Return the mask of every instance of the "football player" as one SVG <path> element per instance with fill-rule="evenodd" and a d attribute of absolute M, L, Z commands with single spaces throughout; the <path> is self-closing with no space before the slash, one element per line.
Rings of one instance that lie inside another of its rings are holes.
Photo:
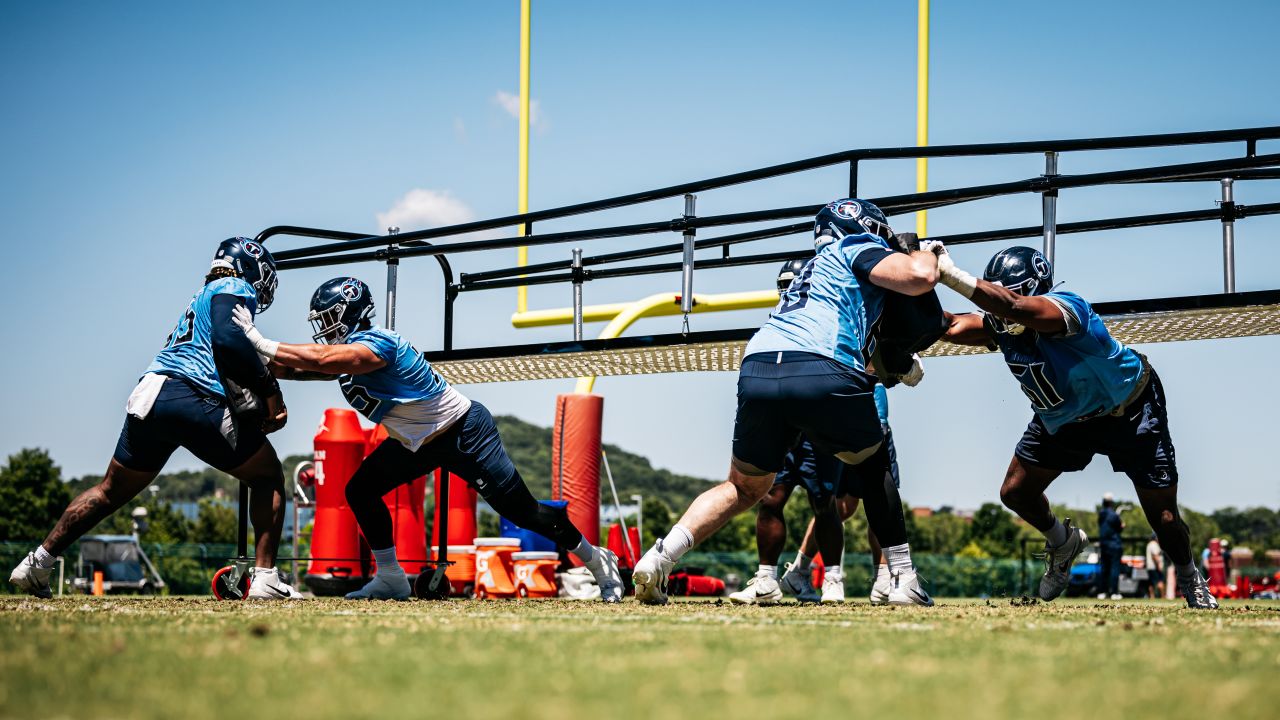
<path fill-rule="evenodd" d="M 811 560 L 821 547 L 816 536 L 819 528 L 827 519 L 816 514 L 809 524 L 794 562 L 789 564 L 779 583 L 783 590 L 803 601 L 819 597 L 811 582 Z M 861 497 L 865 494 L 868 483 L 881 481 L 875 474 L 881 469 L 864 464 L 845 468 L 838 495 L 835 500 L 836 519 L 841 525 L 856 512 Z M 889 604 L 892 578 L 881 547 L 873 531 L 869 527 L 867 532 L 872 564 L 876 572 L 869 598 L 872 605 Z M 898 463 L 888 416 L 887 392 L 883 384 L 876 384 L 875 400 L 889 455 L 889 475 L 895 488 L 900 488 Z M 828 590 L 828 568 L 824 567 L 822 598 L 825 602 L 829 592 L 834 596 L 836 589 Z M 839 597 L 843 599 L 843 577 L 840 578 Z M 822 551 L 823 559 L 827 558 L 826 551 Z"/>
<path fill-rule="evenodd" d="M 275 262 L 265 247 L 247 238 L 231 238 L 220 243 L 203 287 L 193 297 L 166 342 L 128 399 L 125 422 L 103 481 L 74 498 L 46 539 L 13 571 L 10 581 L 23 591 L 47 599 L 51 594 L 49 578 L 55 559 L 83 535 L 149 485 L 177 447 L 183 446 L 204 462 L 239 479 L 251 488 L 250 515 L 255 534 L 255 568 L 251 569 L 250 599 L 297 599 L 302 594 L 282 580 L 274 565 L 283 523 L 285 506 L 282 465 L 266 435 L 285 426 L 288 413 L 278 385 L 232 317 L 237 310 L 251 316 L 270 307 L 277 285 Z"/>
<path fill-rule="evenodd" d="M 818 212 L 815 223 L 815 255 L 784 292 L 772 316 L 749 342 L 741 364 L 731 466 L 727 480 L 697 497 L 677 524 L 640 559 L 633 574 L 637 598 L 646 603 L 666 603 L 667 578 L 675 564 L 690 548 L 766 496 L 789 451 L 804 434 L 818 453 L 833 455 L 850 466 L 870 462 L 882 478 L 890 460 L 874 402 L 875 376 L 866 370 L 873 347 L 872 331 L 881 317 L 887 290 L 914 297 L 931 292 L 938 278 L 937 259 L 931 251 L 896 252 L 890 248 L 895 236 L 879 207 L 853 198 L 834 201 Z M 933 603 L 920 586 L 911 561 L 900 500 L 892 483 L 872 483 L 863 499 L 869 524 L 883 543 L 897 592 L 917 604 Z"/>
<path fill-rule="evenodd" d="M 784 509 L 794 489 L 800 485 L 804 487 L 814 516 L 806 537 L 817 536 L 809 553 L 820 551 L 826 563 L 822 594 L 818 595 L 807 577 L 802 585 L 789 566 L 785 580 L 789 592 L 803 602 L 839 603 L 844 601 L 843 569 L 841 563 L 843 552 L 843 533 L 834 498 L 843 483 L 844 463 L 831 456 L 817 453 L 807 438 L 802 438 L 799 444 L 788 453 L 782 468 L 775 477 L 771 488 L 757 508 L 756 534 L 759 563 L 758 570 L 743 589 L 729 595 L 732 602 L 742 604 L 773 605 L 782 600 L 783 589 L 777 576 L 778 565 L 786 539 Z"/>
<path fill-rule="evenodd" d="M 591 545 L 571 522 L 565 509 L 545 506 L 535 500 L 504 449 L 492 416 L 485 406 L 457 393 L 399 333 L 373 325 L 374 305 L 368 286 L 354 277 L 338 277 L 319 286 L 311 300 L 309 317 L 317 344 L 288 344 L 266 339 L 253 325 L 249 313 L 239 312 L 236 317 L 259 353 L 271 359 L 273 371 L 282 379 L 336 379 L 351 406 L 373 422 L 382 424 L 389 436 L 362 463 L 346 486 L 346 497 L 377 562 L 377 573 L 364 587 L 345 596 L 349 599 L 406 599 L 412 591 L 396 555 L 390 514 L 382 498 L 388 492 L 442 466 L 470 483 L 495 511 L 522 527 L 538 532 L 574 554 L 594 575 L 604 602 L 620 602 L 624 590 L 615 555 L 607 549 Z"/>
<path fill-rule="evenodd" d="M 1180 517 L 1177 502 L 1177 473 L 1162 384 L 1146 357 L 1113 339 L 1089 303 L 1075 293 L 1053 290 L 1052 266 L 1040 252 L 1028 247 L 1012 247 L 994 255 L 980 280 L 957 267 L 941 243 L 926 241 L 921 247 L 937 253 L 941 282 L 971 301 L 986 313 L 953 315 L 946 339 L 956 343 L 998 348 L 1031 404 L 1034 415 L 1016 448 L 999 493 L 1003 502 L 1046 537 L 1046 569 L 1039 586 L 1040 599 L 1053 600 L 1067 588 L 1071 563 L 1089 541 L 1083 531 L 1054 516 L 1044 491 L 1061 473 L 1085 469 L 1095 454 L 1107 455 L 1113 468 L 1131 478 L 1147 518 L 1177 568 L 1178 586 L 1190 608 L 1216 609 L 1217 603 L 1192 561 L 1187 528 Z"/>

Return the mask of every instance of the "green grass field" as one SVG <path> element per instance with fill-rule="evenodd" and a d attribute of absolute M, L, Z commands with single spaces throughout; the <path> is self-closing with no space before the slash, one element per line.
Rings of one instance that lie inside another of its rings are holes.
<path fill-rule="evenodd" d="M 206 598 L 68 598 L 51 601 L 0 597 L 0 718 L 127 717 L 272 719 L 346 717 L 535 718 L 810 717 L 965 718 L 1280 718 L 1280 602 L 1227 602 L 1219 612 L 1191 612 L 1174 603 L 1065 601 L 1025 605 L 1008 601 L 943 601 L 933 609 L 874 608 L 861 601 L 837 607 L 739 607 L 711 602 L 687 602 L 659 608 L 550 601 L 468 601 L 359 604 L 331 599 L 277 604 L 217 602 Z"/>

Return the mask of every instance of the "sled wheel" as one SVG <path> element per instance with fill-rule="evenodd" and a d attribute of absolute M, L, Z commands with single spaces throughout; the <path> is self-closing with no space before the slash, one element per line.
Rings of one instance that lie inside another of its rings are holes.
<path fill-rule="evenodd" d="M 246 572 L 240 579 L 238 586 L 239 596 L 234 593 L 230 585 L 230 575 L 234 568 L 230 566 L 226 566 L 219 569 L 212 577 L 211 588 L 213 596 L 219 600 L 238 600 L 246 598 L 249 590 L 249 576 Z"/>
<path fill-rule="evenodd" d="M 529 595 L 527 587 L 521 584 L 517 589 L 517 596 L 521 598 L 528 598 Z"/>
<path fill-rule="evenodd" d="M 474 590 L 474 598 L 483 600 L 488 598 L 489 594 L 486 587 L 482 585 L 477 585 Z"/>
<path fill-rule="evenodd" d="M 446 600 L 451 592 L 448 578 L 442 573 L 437 574 L 436 570 L 430 570 L 423 568 L 418 575 L 413 588 L 414 597 L 424 600 Z"/>

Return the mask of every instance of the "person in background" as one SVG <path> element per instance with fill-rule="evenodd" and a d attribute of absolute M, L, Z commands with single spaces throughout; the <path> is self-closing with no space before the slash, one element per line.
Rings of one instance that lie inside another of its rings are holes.
<path fill-rule="evenodd" d="M 1148 578 L 1148 596 L 1153 599 L 1158 599 L 1164 595 L 1164 555 L 1158 542 L 1157 537 L 1153 531 L 1145 548 L 1145 566 Z"/>
<path fill-rule="evenodd" d="M 1118 585 L 1123 548 L 1121 537 L 1124 524 L 1115 508 L 1115 500 L 1113 494 L 1108 492 L 1104 494 L 1101 508 L 1098 513 L 1100 563 L 1098 599 L 1106 599 L 1109 595 L 1112 600 L 1122 599 L 1118 589 Z"/>

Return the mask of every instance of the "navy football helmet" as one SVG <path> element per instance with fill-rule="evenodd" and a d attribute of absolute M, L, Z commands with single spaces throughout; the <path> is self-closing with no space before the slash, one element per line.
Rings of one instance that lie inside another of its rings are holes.
<path fill-rule="evenodd" d="M 797 258 L 786 261 L 780 270 L 777 279 L 777 288 L 780 293 L 785 292 L 789 287 L 792 281 L 801 274 L 812 258 Z"/>
<path fill-rule="evenodd" d="M 1040 295 L 1049 292 L 1052 287 L 1052 266 L 1042 253 L 1032 248 L 1023 246 L 1016 246 L 999 252 L 989 261 L 982 278 L 991 283 L 999 285 L 1019 295 L 1028 296 Z"/>
<path fill-rule="evenodd" d="M 847 198 L 834 201 L 825 206 L 816 216 L 814 232 L 816 248 L 820 248 L 828 243 L 850 235 L 869 233 L 877 236 L 891 243 L 895 235 L 882 211 L 872 203 L 860 199 Z"/>
<path fill-rule="evenodd" d="M 242 237 L 234 237 L 220 242 L 210 269 L 223 268 L 232 270 L 254 288 L 257 299 L 257 312 L 265 311 L 272 303 L 278 283 L 276 264 L 270 252 L 261 244 L 251 239 Z"/>
<path fill-rule="evenodd" d="M 313 338 L 317 343 L 332 344 L 342 344 L 363 322 L 374 317 L 374 305 L 369 287 L 364 282 L 352 277 L 338 277 L 323 283 L 315 292 L 311 300 L 308 318 L 315 331 Z"/>

